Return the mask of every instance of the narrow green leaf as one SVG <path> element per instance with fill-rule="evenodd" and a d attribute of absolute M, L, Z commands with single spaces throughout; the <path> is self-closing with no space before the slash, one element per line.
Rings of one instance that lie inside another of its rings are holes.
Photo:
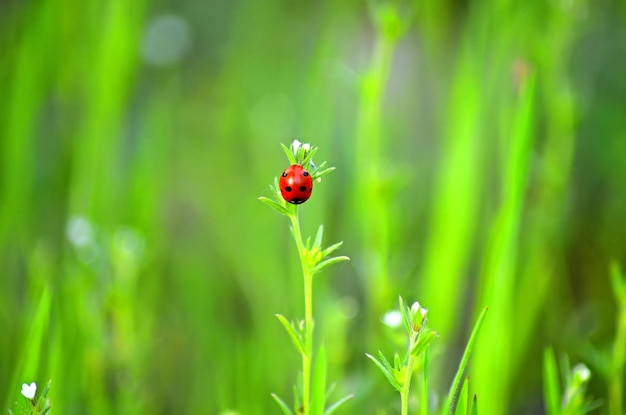
<path fill-rule="evenodd" d="M 626 303 L 626 282 L 620 268 L 619 264 L 616 262 L 612 262 L 610 269 L 610 275 L 613 292 L 617 303 L 622 304 Z"/>
<path fill-rule="evenodd" d="M 301 336 L 297 333 L 294 327 L 284 316 L 280 314 L 275 315 L 287 332 L 293 343 L 301 355 L 306 355 L 302 342 Z"/>
<path fill-rule="evenodd" d="M 318 149 L 318 147 L 312 147 L 306 157 L 303 159 L 301 164 L 304 166 L 305 166 L 311 162 L 313 156 L 314 156 Z"/>
<path fill-rule="evenodd" d="M 457 403 L 454 413 L 456 415 L 467 415 L 468 411 L 469 379 L 470 378 L 466 377 L 463 384 Z"/>
<path fill-rule="evenodd" d="M 323 170 L 319 168 L 312 173 L 311 174 L 312 179 L 315 180 L 335 170 L 335 167 L 330 167 Z"/>
<path fill-rule="evenodd" d="M 608 378 L 608 391 L 609 413 L 620 414 L 624 413 L 624 384 L 626 365 L 626 281 L 617 261 L 611 264 L 611 279 L 614 293 L 617 304 L 616 325 L 610 367 L 610 374 Z"/>
<path fill-rule="evenodd" d="M 401 391 L 402 388 L 393 375 L 387 368 L 388 364 L 384 365 L 377 359 L 373 356 L 367 353 L 366 352 L 366 356 L 374 362 L 379 368 L 383 373 L 384 375 L 395 389 L 399 391 Z"/>
<path fill-rule="evenodd" d="M 51 386 L 51 380 L 49 380 L 44 388 L 41 393 L 40 398 L 46 398 L 50 390 Z"/>
<path fill-rule="evenodd" d="M 292 164 L 297 164 L 296 159 L 290 149 L 282 143 L 281 142 L 281 147 L 282 147 L 291 165 Z"/>
<path fill-rule="evenodd" d="M 548 415 L 558 415 L 560 411 L 560 398 L 561 394 L 560 390 L 558 370 L 557 362 L 552 348 L 546 348 L 544 352 L 543 367 L 543 382 L 544 402 L 546 413 Z"/>
<path fill-rule="evenodd" d="M 324 413 L 326 415 L 331 415 L 338 408 L 344 403 L 353 398 L 355 396 L 353 395 L 347 395 L 333 404 L 328 407 Z"/>
<path fill-rule="evenodd" d="M 33 311 L 33 315 L 29 317 L 30 321 L 28 331 L 23 341 L 25 346 L 19 354 L 19 358 L 15 363 L 13 371 L 11 385 L 20 385 L 19 378 L 34 378 L 39 368 L 40 362 L 43 357 L 42 349 L 46 346 L 44 340 L 49 326 L 51 300 L 52 296 L 51 291 L 46 284 L 42 290 L 38 301 Z M 12 390 L 8 388 L 5 402 L 9 402 L 12 395 Z"/>
<path fill-rule="evenodd" d="M 481 313 L 474 327 L 469 339 L 454 379 L 449 392 L 445 408 L 448 408 L 449 412 L 453 414 L 453 409 L 459 394 L 461 386 L 461 381 L 466 369 L 472 349 L 475 343 L 485 318 L 488 308 L 487 306 Z"/>
<path fill-rule="evenodd" d="M 326 393 L 326 400 L 328 400 L 332 394 L 336 387 L 336 382 L 334 382 L 327 388 Z"/>
<path fill-rule="evenodd" d="M 41 392 L 36 405 L 41 408 L 43 408 L 45 404 L 47 396 L 50 390 L 51 385 L 51 381 L 52 380 L 48 381 L 46 385 Z"/>
<path fill-rule="evenodd" d="M 437 333 L 430 329 L 423 329 L 419 334 L 419 341 L 415 342 L 413 349 L 409 352 L 415 356 L 419 356 L 423 352 L 424 352 L 429 345 L 436 336 L 437 338 Z"/>
<path fill-rule="evenodd" d="M 322 251 L 322 256 L 325 257 L 327 256 L 339 248 L 343 245 L 343 241 L 336 243 L 328 247 Z"/>
<path fill-rule="evenodd" d="M 319 249 L 321 249 L 322 244 L 323 232 L 323 225 L 320 225 L 317 232 L 314 244 L 314 247 L 316 247 Z"/>
<path fill-rule="evenodd" d="M 410 311 L 406 304 L 401 296 L 399 296 L 399 306 L 400 310 L 406 330 L 411 335 L 413 331 L 412 328 L 412 320 L 410 315 Z"/>
<path fill-rule="evenodd" d="M 325 347 L 321 346 L 317 354 L 315 361 L 315 365 L 313 373 L 311 403 L 311 415 L 323 415 L 326 401 L 326 368 L 327 370 L 326 352 Z"/>
<path fill-rule="evenodd" d="M 568 355 L 564 353 L 561 357 L 560 362 L 557 366 L 557 368 L 560 368 L 560 379 L 562 379 L 565 387 L 571 383 L 571 367 Z"/>
<path fill-rule="evenodd" d="M 397 352 L 395 353 L 394 354 L 394 374 L 397 374 L 399 370 L 405 366 L 406 364 L 407 358 L 406 356 L 403 362 L 400 357 L 400 356 Z M 398 382 L 400 383 L 404 383 L 406 379 L 402 379 L 402 382 Z"/>
<path fill-rule="evenodd" d="M 270 394 L 278 404 L 282 410 L 284 415 L 294 415 L 290 408 L 286 405 L 284 401 L 274 393 Z"/>
<path fill-rule="evenodd" d="M 325 268 L 335 263 L 336 263 L 349 260 L 349 257 L 345 256 L 337 256 L 339 257 L 335 257 L 329 258 L 319 263 L 314 267 L 310 270 L 313 274 L 317 273 L 321 271 Z"/>
<path fill-rule="evenodd" d="M 380 349 L 379 352 L 378 350 L 380 362 L 386 367 L 389 372 L 389 373 L 393 375 L 394 371 L 394 366 L 392 366 Z M 396 352 L 396 354 L 394 356 L 398 354 Z"/>
<path fill-rule="evenodd" d="M 478 396 L 474 395 L 473 400 L 471 411 L 471 415 L 478 415 L 477 397 Z"/>
<path fill-rule="evenodd" d="M 284 215 L 288 215 L 289 214 L 287 210 L 285 208 L 275 201 L 266 197 L 259 197 L 258 199 L 278 212 Z"/>

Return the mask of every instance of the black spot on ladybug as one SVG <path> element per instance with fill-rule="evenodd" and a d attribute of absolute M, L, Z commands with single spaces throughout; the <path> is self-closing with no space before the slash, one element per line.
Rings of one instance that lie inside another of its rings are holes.
<path fill-rule="evenodd" d="M 293 191 L 292 190 L 291 186 L 286 186 L 285 189 L 285 191 L 289 192 Z"/>
<path fill-rule="evenodd" d="M 304 175 L 305 177 L 310 175 L 309 174 L 307 171 L 304 171 L 303 173 L 303 177 Z"/>
<path fill-rule="evenodd" d="M 306 186 L 300 186 L 299 190 L 302 192 L 306 191 L 307 190 Z"/>
<path fill-rule="evenodd" d="M 287 173 L 285 170 L 282 174 L 282 177 L 287 177 Z"/>

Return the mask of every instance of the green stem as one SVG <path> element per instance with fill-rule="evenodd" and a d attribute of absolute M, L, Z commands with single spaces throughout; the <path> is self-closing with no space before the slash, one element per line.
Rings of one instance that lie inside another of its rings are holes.
<path fill-rule="evenodd" d="M 617 320 L 617 331 L 615 339 L 613 354 L 613 361 L 612 374 L 609 389 L 609 414 L 622 414 L 622 394 L 623 388 L 624 366 L 626 359 L 626 301 L 622 301 Z"/>
<path fill-rule="evenodd" d="M 312 276 L 307 259 L 299 223 L 297 206 L 294 211 L 289 217 L 291 221 L 295 239 L 301 263 L 304 281 L 305 317 L 304 340 L 304 352 L 302 355 L 302 376 L 303 398 L 302 402 L 303 410 L 303 415 L 309 415 L 311 399 L 310 395 L 311 385 L 312 339 L 313 334 L 312 289 Z"/>
<path fill-rule="evenodd" d="M 414 357 L 412 351 L 414 347 L 417 336 L 412 334 L 410 340 L 407 363 L 406 368 L 406 374 L 405 381 L 402 388 L 401 395 L 401 415 L 408 415 L 408 408 L 410 385 L 413 372 Z"/>
<path fill-rule="evenodd" d="M 424 352 L 423 375 L 422 397 L 421 402 L 421 415 L 428 415 L 428 394 L 429 362 L 429 347 L 426 347 Z"/>

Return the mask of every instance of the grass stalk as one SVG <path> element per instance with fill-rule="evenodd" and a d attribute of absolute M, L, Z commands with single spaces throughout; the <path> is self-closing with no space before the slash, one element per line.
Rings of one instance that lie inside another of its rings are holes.
<path fill-rule="evenodd" d="M 401 398 L 401 415 L 408 415 L 408 411 L 409 397 L 410 387 L 413 370 L 414 360 L 416 356 L 411 352 L 415 347 L 417 336 L 411 336 L 409 344 L 409 352 L 407 358 L 406 375 L 406 379 L 400 392 Z"/>
<path fill-rule="evenodd" d="M 616 324 L 616 333 L 614 342 L 612 364 L 608 390 L 609 410 L 609 415 L 617 415 L 623 413 L 623 390 L 624 368 L 626 360 L 626 283 L 618 266 L 614 264 L 611 270 L 612 283 L 618 305 Z"/>
<path fill-rule="evenodd" d="M 429 370 L 429 347 L 427 347 L 424 352 L 423 369 L 423 381 L 422 390 L 420 415 L 428 415 L 428 398 L 429 392 L 428 388 Z"/>
<path fill-rule="evenodd" d="M 305 316 L 304 325 L 304 339 L 303 343 L 304 353 L 301 353 L 302 357 L 302 382 L 303 414 L 308 415 L 310 411 L 311 396 L 310 398 L 311 384 L 312 343 L 313 331 L 313 311 L 312 278 L 312 274 L 306 258 L 306 254 L 299 222 L 298 208 L 297 205 L 289 215 L 297 247 L 302 268 L 304 283 Z"/>
<path fill-rule="evenodd" d="M 368 67 L 362 77 L 359 92 L 359 105 L 356 124 L 355 159 L 365 161 L 355 164 L 356 183 L 354 200 L 368 200 L 369 209 L 361 209 L 356 206 L 358 226 L 362 233 L 363 248 L 368 254 L 368 262 L 366 279 L 373 284 L 372 294 L 373 314 L 377 315 L 383 311 L 390 295 L 389 270 L 388 262 L 391 250 L 390 237 L 393 216 L 390 212 L 391 207 L 387 198 L 381 197 L 381 193 L 385 188 L 383 169 L 381 162 L 384 158 L 383 107 L 386 89 L 390 75 L 394 56 L 398 42 L 408 27 L 410 21 L 394 5 L 383 3 L 373 6 L 370 11 L 377 28 L 377 35 Z"/>

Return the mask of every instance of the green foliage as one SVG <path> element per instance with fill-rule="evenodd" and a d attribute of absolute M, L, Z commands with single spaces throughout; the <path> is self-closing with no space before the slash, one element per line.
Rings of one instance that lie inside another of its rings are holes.
<path fill-rule="evenodd" d="M 626 372 L 626 279 L 617 263 L 611 264 L 610 275 L 615 300 L 617 304 L 616 331 L 613 347 L 610 369 L 608 393 L 609 407 L 609 414 L 614 415 L 622 414 L 625 403 L 624 382 L 624 376 Z"/>
<path fill-rule="evenodd" d="M 583 363 L 570 367 L 569 361 L 566 356 L 562 361 L 561 367 L 562 379 L 559 381 L 558 369 L 553 349 L 547 348 L 544 353 L 544 362 L 543 366 L 544 380 L 544 395 L 546 411 L 547 415 L 582 415 L 600 407 L 600 403 L 592 400 L 586 396 L 586 390 L 591 377 L 591 372 Z"/>
<path fill-rule="evenodd" d="M 468 365 L 471 353 L 478 338 L 478 335 L 483 325 L 488 308 L 485 308 L 479 316 L 470 336 L 453 381 L 449 391 L 446 404 L 443 411 L 450 411 L 450 413 L 455 413 L 455 409 L 457 405 L 461 391 L 462 384 L 461 386 L 462 379 Z M 463 387 L 468 387 L 469 380 L 463 381 Z M 464 414 L 465 412 L 460 412 Z"/>
<path fill-rule="evenodd" d="M 379 359 L 369 354 L 365 354 L 379 368 L 390 383 L 400 394 L 401 398 L 402 414 L 408 414 L 408 403 L 411 380 L 416 366 L 416 361 L 421 355 L 427 351 L 430 344 L 436 336 L 436 332 L 429 328 L 426 316 L 427 310 L 421 307 L 419 303 L 413 303 L 412 307 L 407 307 L 401 296 L 399 299 L 399 307 L 406 334 L 409 340 L 407 350 L 403 359 L 398 353 L 394 353 L 393 365 L 387 360 L 384 354 L 379 350 Z M 422 402 L 422 404 L 427 406 L 427 402 Z"/>
<path fill-rule="evenodd" d="M 51 385 L 51 381 L 49 381 L 39 395 L 39 398 L 36 398 L 34 391 L 28 389 L 34 386 L 36 389 L 36 384 L 32 382 L 31 386 L 24 384 L 22 391 L 22 395 L 26 398 L 28 403 L 24 405 L 16 402 L 16 407 L 18 408 L 21 415 L 47 415 L 50 413 L 51 407 L 50 399 L 48 397 Z M 32 397 L 28 397 L 29 392 L 34 394 Z M 14 415 L 13 411 L 9 410 L 10 415 Z"/>
<path fill-rule="evenodd" d="M 543 397 L 558 412 L 568 386 L 558 358 L 542 383 L 541 363 L 547 346 L 586 365 L 593 374 L 584 390 L 602 402 L 599 414 L 623 415 L 625 408 L 626 317 L 623 276 L 626 248 L 624 89 L 626 22 L 623 0 L 421 2 L 396 0 L 297 2 L 258 0 L 162 3 L 150 0 L 2 1 L 0 16 L 0 367 L 0 412 L 30 406 L 18 393 L 23 382 L 52 379 L 51 413 L 127 414 L 190 413 L 264 415 L 300 409 L 304 386 L 297 369 L 302 354 L 311 357 L 311 388 L 320 392 L 319 372 L 338 382 L 322 406 L 336 414 L 391 414 L 398 411 L 396 389 L 363 352 L 384 350 L 389 368 L 378 353 L 371 353 L 397 383 L 409 347 L 379 321 L 400 293 L 428 304 L 430 322 L 440 336 L 425 350 L 413 350 L 412 402 L 447 396 L 466 335 L 485 306 L 490 307 L 460 386 L 458 409 L 469 410 L 489 414 L 535 413 Z M 297 207 L 284 202 L 267 183 L 293 162 L 306 164 L 316 179 L 314 197 L 297 208 L 298 230 L 292 222 Z M 303 310 L 301 269 L 303 262 L 315 284 L 315 301 L 309 311 Z M 293 138 L 316 143 L 320 150 L 290 149 Z M 334 406 L 335 398 L 354 395 L 346 406 Z M 322 344 L 328 365 L 317 370 Z M 273 390 L 289 404 L 281 408 L 271 396 Z M 435 410 L 420 404 L 420 415 Z M 291 153 L 283 157 L 279 143 Z"/>

